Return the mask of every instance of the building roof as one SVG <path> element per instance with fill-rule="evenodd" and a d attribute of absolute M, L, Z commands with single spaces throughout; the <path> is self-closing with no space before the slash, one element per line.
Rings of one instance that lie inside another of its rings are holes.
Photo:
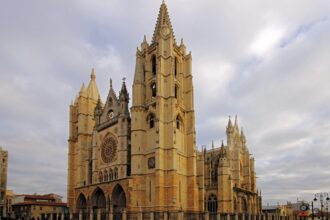
<path fill-rule="evenodd" d="M 47 206 L 51 206 L 66 207 L 67 205 L 67 203 L 63 203 L 51 202 L 40 202 L 30 201 L 26 201 L 24 202 L 13 204 L 11 205 L 13 206 L 17 206 L 32 205 Z"/>
<path fill-rule="evenodd" d="M 55 200 L 55 198 L 53 196 L 49 195 L 24 195 L 26 194 L 20 196 L 24 196 L 26 200 L 27 199 L 35 199 L 50 200 Z"/>
<path fill-rule="evenodd" d="M 266 206 L 262 206 L 262 210 L 275 210 L 279 208 L 279 206 L 277 205 L 268 205 Z"/>
<path fill-rule="evenodd" d="M 52 200 L 52 201 L 62 197 L 59 195 L 51 193 L 51 194 L 38 195 L 36 194 L 20 194 L 15 196 L 18 197 L 24 197 L 24 199 L 42 200 Z"/>

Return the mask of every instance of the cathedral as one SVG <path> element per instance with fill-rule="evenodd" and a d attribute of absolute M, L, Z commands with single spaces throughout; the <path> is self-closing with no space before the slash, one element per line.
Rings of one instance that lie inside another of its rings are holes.
<path fill-rule="evenodd" d="M 257 215 L 261 213 L 261 194 L 256 187 L 256 177 L 253 159 L 246 145 L 246 140 L 243 130 L 239 129 L 237 118 L 229 120 L 226 130 L 227 143 L 217 147 L 212 144 L 211 150 L 204 147 L 200 152 L 197 148 L 196 143 L 193 78 L 192 73 L 192 54 L 187 52 L 183 41 L 177 44 L 166 5 L 163 1 L 161 5 L 152 39 L 149 44 L 145 38 L 136 52 L 136 61 L 134 78 L 132 88 L 132 98 L 129 94 L 124 79 L 119 94 L 114 90 L 110 79 L 109 92 L 106 100 L 101 100 L 96 82 L 96 75 L 93 68 L 90 77 L 90 81 L 87 87 L 83 84 L 75 100 L 70 106 L 70 118 L 68 148 L 68 173 L 67 200 L 70 211 L 74 219 L 93 219 L 97 220 L 128 219 L 136 220 L 149 219 L 206 219 L 205 213 L 213 219 L 222 214 L 230 215 L 237 214 Z"/>

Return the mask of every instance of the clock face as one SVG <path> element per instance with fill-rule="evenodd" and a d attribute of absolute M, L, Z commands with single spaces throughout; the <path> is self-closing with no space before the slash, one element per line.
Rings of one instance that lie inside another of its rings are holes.
<path fill-rule="evenodd" d="M 113 111 L 109 111 L 108 116 L 109 119 L 112 119 L 114 116 L 114 112 Z"/>
<path fill-rule="evenodd" d="M 155 168 L 155 157 L 150 157 L 148 160 L 148 168 L 150 169 Z"/>
<path fill-rule="evenodd" d="M 163 27 L 161 30 L 162 35 L 165 36 L 169 34 L 170 32 L 169 28 L 167 27 Z"/>
<path fill-rule="evenodd" d="M 101 146 L 101 157 L 104 163 L 109 163 L 113 161 L 115 157 L 116 153 L 117 145 L 117 143 L 113 137 L 109 137 L 104 140 Z"/>
<path fill-rule="evenodd" d="M 300 206 L 300 210 L 303 211 L 304 211 L 308 210 L 308 205 L 307 204 L 303 204 Z"/>

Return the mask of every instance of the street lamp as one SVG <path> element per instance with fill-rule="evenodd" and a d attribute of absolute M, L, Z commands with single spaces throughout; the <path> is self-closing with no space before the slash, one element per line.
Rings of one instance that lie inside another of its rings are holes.
<path fill-rule="evenodd" d="M 324 192 L 319 193 L 315 194 L 314 201 L 315 202 L 319 200 L 317 199 L 318 197 L 321 205 L 321 220 L 323 220 L 323 211 L 324 203 L 325 201 L 327 206 L 328 206 L 328 202 L 330 199 L 328 193 Z M 325 217 L 328 217 L 328 213 L 327 216 Z"/>

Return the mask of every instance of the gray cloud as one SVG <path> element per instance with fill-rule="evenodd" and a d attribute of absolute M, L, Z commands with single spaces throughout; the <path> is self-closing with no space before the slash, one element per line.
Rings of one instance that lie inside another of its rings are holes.
<path fill-rule="evenodd" d="M 225 131 L 228 115 L 237 114 L 247 136 L 250 152 L 255 155 L 258 180 L 258 185 L 262 190 L 265 202 L 294 200 L 298 197 L 308 199 L 317 191 L 329 191 L 329 180 L 330 108 L 329 71 L 330 3 L 323 1 L 243 1 L 173 1 L 169 0 L 168 5 L 177 41 L 183 37 L 188 49 L 192 51 L 194 76 L 197 137 L 198 145 L 209 144 L 213 138 L 218 146 L 225 137 Z M 65 195 L 66 188 L 68 117 L 68 106 L 83 82 L 88 83 L 90 68 L 95 67 L 99 89 L 103 100 L 108 94 L 109 78 L 113 78 L 117 91 L 123 76 L 128 78 L 127 84 L 131 85 L 133 75 L 136 49 L 145 34 L 151 39 L 160 2 L 143 0 L 125 2 L 117 0 L 107 1 L 64 1 L 48 2 L 37 0 L 30 2 L 14 1 L 4 2 L 0 10 L 0 134 L 1 145 L 8 149 L 10 157 L 9 172 L 9 187 L 20 193 L 53 192 Z"/>

